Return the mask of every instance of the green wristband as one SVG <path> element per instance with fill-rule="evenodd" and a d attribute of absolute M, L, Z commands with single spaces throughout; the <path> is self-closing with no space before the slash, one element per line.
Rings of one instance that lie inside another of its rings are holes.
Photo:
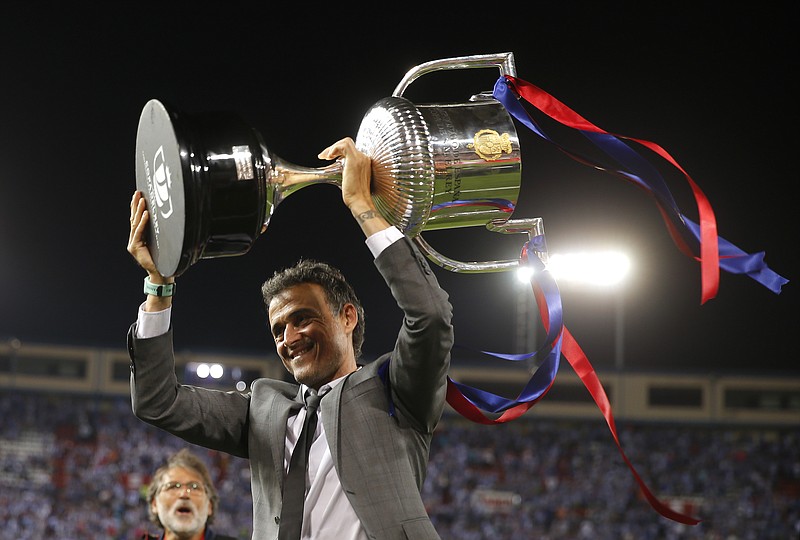
<path fill-rule="evenodd" d="M 144 294 L 151 295 L 161 297 L 168 297 L 174 294 L 175 283 L 164 284 L 156 285 L 149 280 L 149 276 L 144 278 Z"/>

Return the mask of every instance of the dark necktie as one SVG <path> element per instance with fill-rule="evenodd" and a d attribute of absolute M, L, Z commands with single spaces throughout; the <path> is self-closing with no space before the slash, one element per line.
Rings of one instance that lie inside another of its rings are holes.
<path fill-rule="evenodd" d="M 317 409 L 321 398 L 314 389 L 309 389 L 306 394 L 306 418 L 301 432 L 291 457 L 288 473 L 284 481 L 283 500 L 279 529 L 279 540 L 296 540 L 300 538 L 303 516 L 308 455 L 316 428 L 317 422 Z"/>

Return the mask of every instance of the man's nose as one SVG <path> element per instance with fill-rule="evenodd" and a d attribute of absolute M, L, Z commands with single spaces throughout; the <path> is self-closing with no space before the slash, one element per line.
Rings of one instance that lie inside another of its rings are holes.
<path fill-rule="evenodd" d="M 289 346 L 296 342 L 300 339 L 301 335 L 299 328 L 292 324 L 287 324 L 284 330 L 283 343 L 288 346 Z"/>

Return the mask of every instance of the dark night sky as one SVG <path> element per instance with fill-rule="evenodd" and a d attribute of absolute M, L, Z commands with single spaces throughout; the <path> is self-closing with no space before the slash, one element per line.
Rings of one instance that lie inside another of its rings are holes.
<path fill-rule="evenodd" d="M 2 118 L 0 125 L 0 340 L 121 348 L 142 296 L 140 271 L 126 252 L 128 205 L 134 186 L 134 146 L 139 113 L 149 98 L 166 100 L 187 111 L 225 110 L 237 113 L 261 133 L 271 152 L 294 164 L 318 167 L 317 153 L 340 136 L 354 136 L 368 107 L 391 93 L 408 69 L 424 62 L 448 57 L 513 51 L 519 77 L 534 83 L 606 131 L 659 143 L 684 167 L 709 198 L 716 214 L 720 235 L 748 252 L 765 251 L 769 267 L 791 280 L 779 296 L 749 278 L 722 272 L 719 297 L 701 306 L 699 265 L 679 252 L 669 237 L 654 203 L 645 193 L 614 177 L 578 164 L 518 125 L 523 161 L 522 189 L 514 218 L 543 216 L 552 253 L 611 246 L 631 253 L 636 274 L 625 287 L 625 362 L 630 369 L 765 372 L 798 370 L 792 335 L 798 330 L 797 263 L 798 228 L 795 222 L 797 87 L 794 76 L 798 36 L 787 13 L 724 8 L 533 7 L 530 15 L 473 12 L 464 8 L 436 13 L 406 6 L 388 6 L 379 13 L 334 12 L 315 16 L 307 9 L 227 6 L 216 10 L 143 3 L 110 11 L 39 8 L 13 1 L 0 19 L 0 49 L 3 53 Z M 276 269 L 305 256 L 329 260 L 349 274 L 367 309 L 367 355 L 391 348 L 399 319 L 355 224 L 344 209 L 338 188 L 320 185 L 304 189 L 280 204 L 267 230 L 245 256 L 200 261 L 179 278 L 174 314 L 177 349 L 252 354 L 271 349 L 259 297 L 259 284 Z M 515 285 L 510 273 L 467 275 L 436 270 L 455 306 L 456 342 L 468 348 L 514 353 Z M 597 369 L 613 366 L 614 295 L 563 286 L 565 323 Z M 517 257 L 523 238 L 465 229 L 425 234 L 426 240 L 450 257 L 467 260 Z M 473 69 L 479 73 L 433 74 L 413 83 L 406 95 L 414 102 L 466 101 L 471 94 L 491 89 L 498 71 Z M 697 211 L 684 178 L 672 174 L 667 181 L 684 215 L 697 222 Z"/>

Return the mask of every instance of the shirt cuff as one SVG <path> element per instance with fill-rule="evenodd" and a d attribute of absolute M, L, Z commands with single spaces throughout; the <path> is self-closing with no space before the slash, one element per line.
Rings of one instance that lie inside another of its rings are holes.
<path fill-rule="evenodd" d="M 152 312 L 148 312 L 144 310 L 145 303 L 143 302 L 139 308 L 136 329 L 136 337 L 140 339 L 152 338 L 166 333 L 169 329 L 171 313 L 171 306 L 161 311 Z"/>
<path fill-rule="evenodd" d="M 375 258 L 386 248 L 393 243 L 403 237 L 403 233 L 393 225 L 387 228 L 373 234 L 366 239 L 366 243 Z"/>

